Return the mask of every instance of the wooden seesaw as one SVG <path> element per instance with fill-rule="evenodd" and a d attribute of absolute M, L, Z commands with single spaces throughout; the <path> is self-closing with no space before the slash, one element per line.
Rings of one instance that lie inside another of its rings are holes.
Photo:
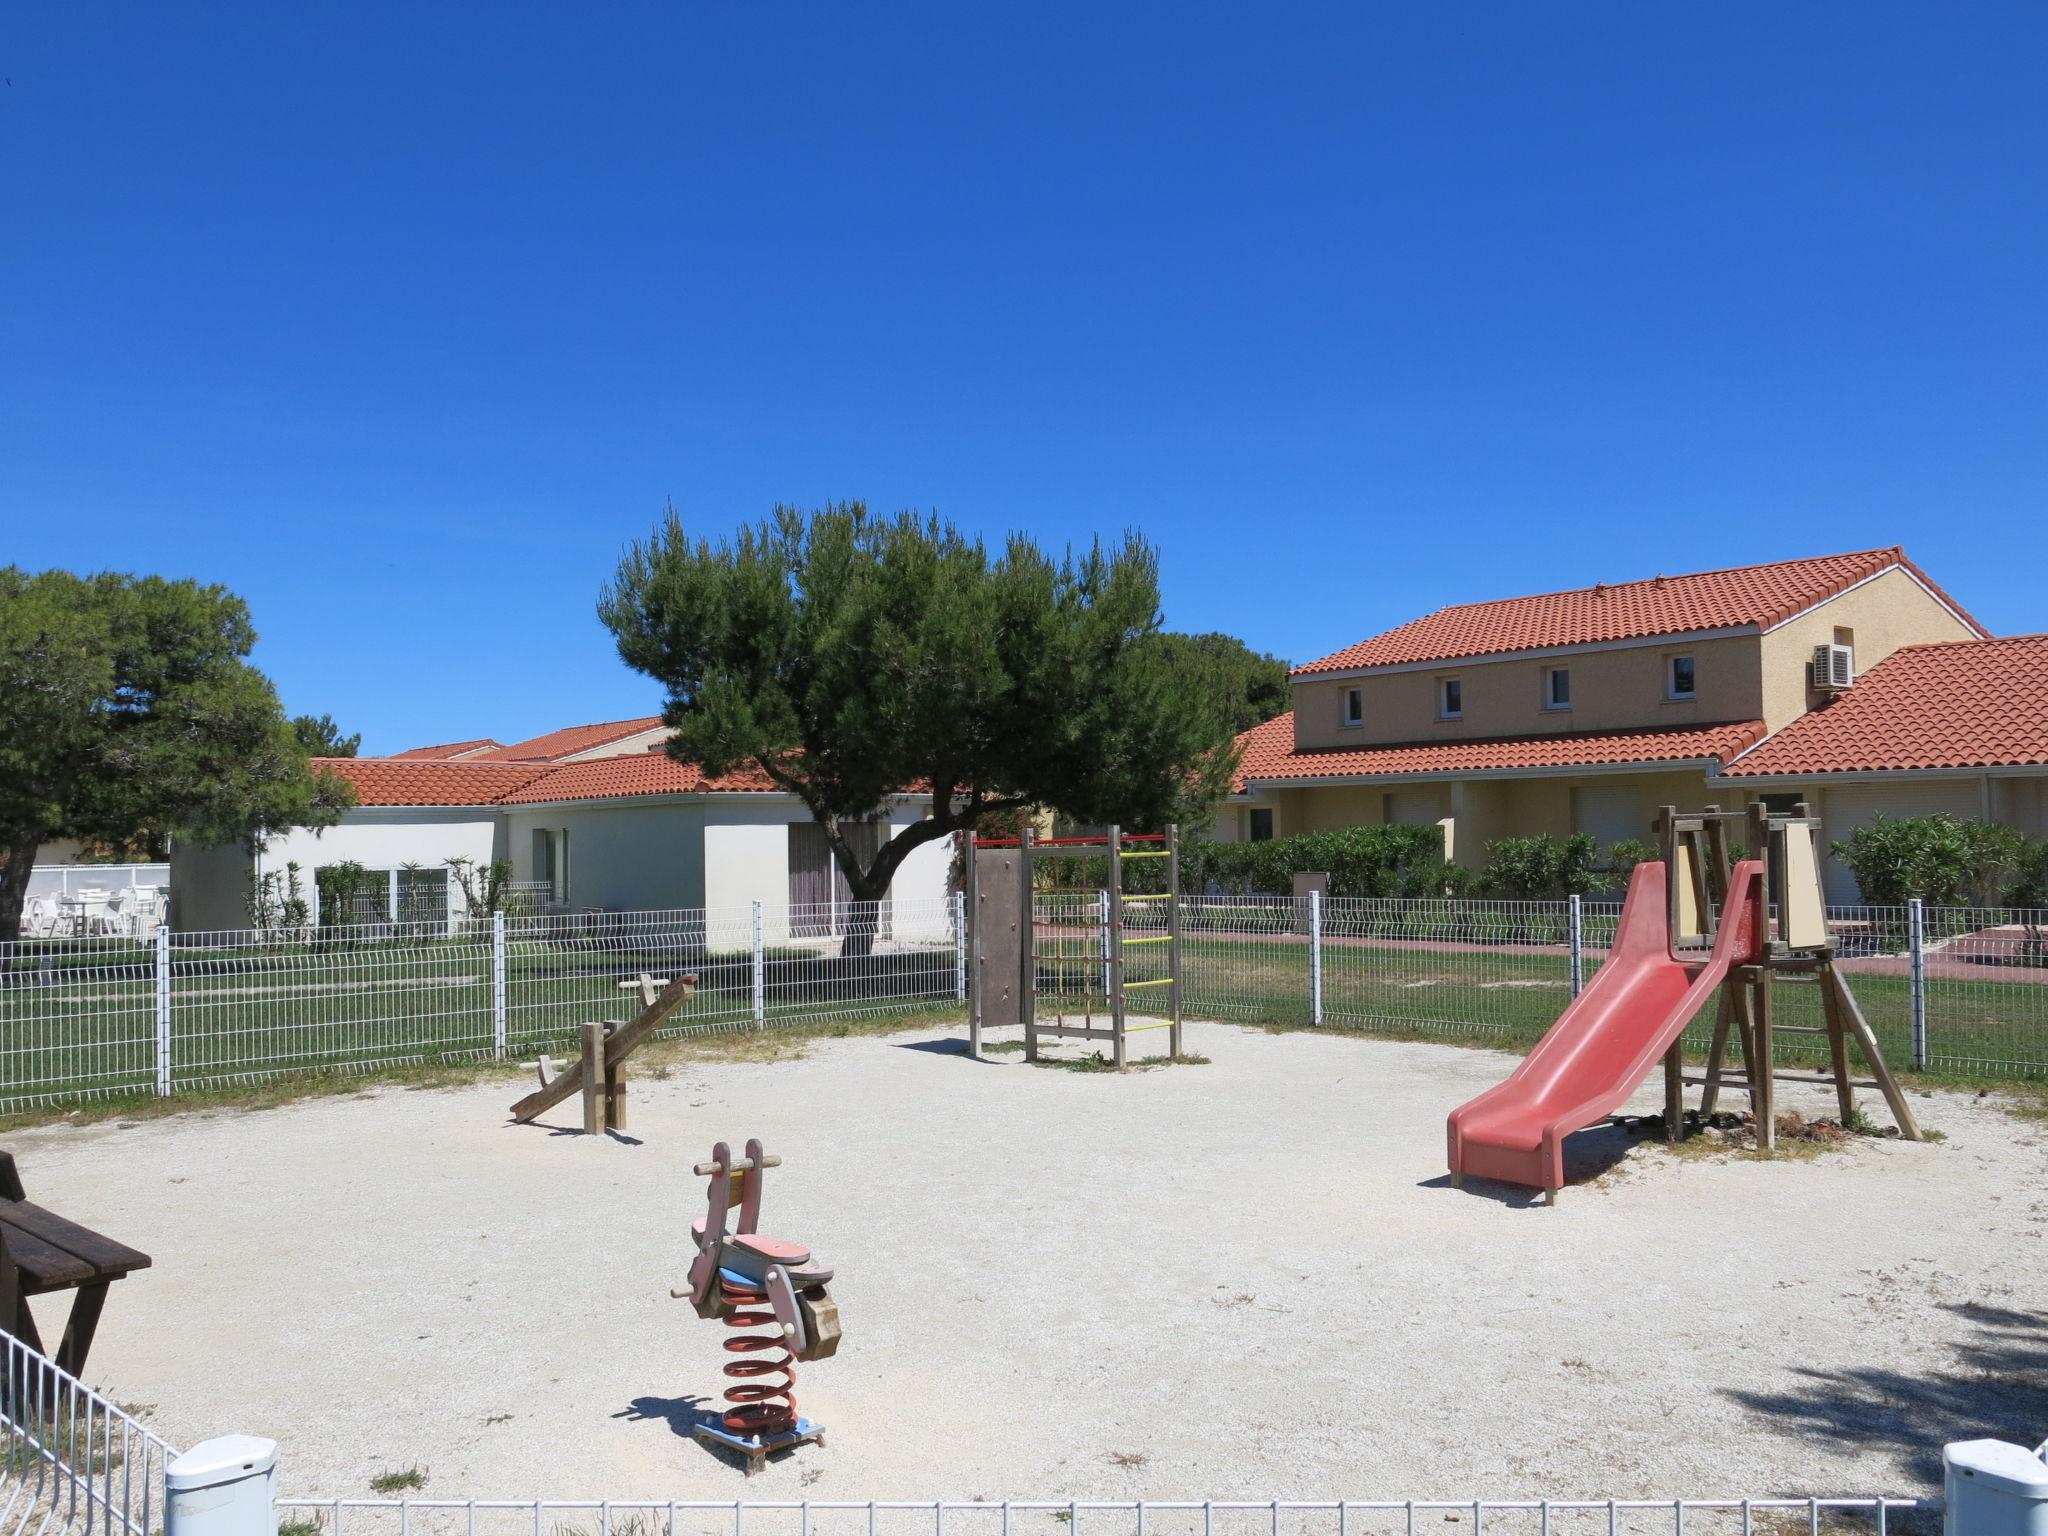
<path fill-rule="evenodd" d="M 581 1028 L 581 1055 L 577 1061 L 556 1061 L 541 1053 L 536 1064 L 541 1087 L 511 1106 L 513 1121 L 525 1124 L 576 1093 L 583 1096 L 583 1132 L 593 1135 L 625 1130 L 627 1119 L 625 1064 L 634 1051 L 647 1042 L 674 1011 L 692 996 L 699 977 L 692 972 L 663 984 L 644 972 L 637 982 L 620 982 L 621 987 L 638 987 L 644 1007 L 631 1022 L 607 1021 L 585 1023 Z"/>

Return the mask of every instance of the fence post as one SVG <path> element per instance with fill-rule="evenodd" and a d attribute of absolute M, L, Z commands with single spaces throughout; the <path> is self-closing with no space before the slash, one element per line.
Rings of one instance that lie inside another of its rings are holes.
<path fill-rule="evenodd" d="M 154 933 L 155 1061 L 156 1095 L 169 1096 L 172 1090 L 172 1004 L 169 926 L 165 924 L 158 927 Z"/>
<path fill-rule="evenodd" d="M 1323 892 L 1319 889 L 1311 889 L 1309 893 L 1309 961 L 1310 989 L 1310 1024 L 1320 1026 L 1324 1019 L 1323 955 L 1323 923 L 1324 919 Z"/>
<path fill-rule="evenodd" d="M 1926 1069 L 1928 1058 L 1926 996 L 1924 906 L 1922 898 L 1913 897 L 1908 900 L 1908 928 L 1910 971 L 1911 1026 L 1911 1056 L 1913 1069 L 1920 1072 Z"/>
<path fill-rule="evenodd" d="M 765 965 L 763 905 L 758 899 L 752 903 L 751 969 L 751 988 L 752 1018 L 757 1027 L 765 1025 Z"/>
<path fill-rule="evenodd" d="M 955 891 L 952 898 L 955 976 L 955 1000 L 964 1004 L 967 998 L 967 981 L 968 975 L 965 891 Z"/>
<path fill-rule="evenodd" d="M 1582 992 L 1584 981 L 1583 907 L 1581 894 L 1573 893 L 1568 896 L 1568 927 L 1570 986 L 1570 995 L 1575 998 Z"/>
<path fill-rule="evenodd" d="M 1112 948 L 1110 918 L 1110 899 L 1107 889 L 1097 889 L 1097 905 L 1102 991 L 1106 999 L 1111 989 L 1111 962 Z"/>
<path fill-rule="evenodd" d="M 506 914 L 501 910 L 492 912 L 491 959 L 493 1013 L 493 1050 L 495 1059 L 504 1060 L 508 1051 L 507 1020 Z"/>

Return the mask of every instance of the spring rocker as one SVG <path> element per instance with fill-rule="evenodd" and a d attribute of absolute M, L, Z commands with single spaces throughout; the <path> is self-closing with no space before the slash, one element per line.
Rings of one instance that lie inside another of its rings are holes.
<path fill-rule="evenodd" d="M 1550 1204 L 1563 1184 L 1563 1139 L 1618 1112 L 1661 1059 L 1664 1070 L 1664 1135 L 1674 1143 L 1686 1136 L 1685 1087 L 1702 1086 L 1701 1124 L 1714 1113 L 1722 1089 L 1747 1089 L 1760 1150 L 1776 1147 L 1775 1084 L 1782 1081 L 1834 1084 L 1843 1125 L 1853 1120 L 1859 1087 L 1881 1091 L 1903 1139 L 1920 1141 L 1921 1132 L 1839 967 L 1823 904 L 1816 839 L 1820 823 L 1801 805 L 1789 816 L 1754 807 L 1746 815 L 1751 856 L 1732 863 L 1727 831 L 1746 816 L 1711 806 L 1696 814 L 1664 806 L 1657 821 L 1664 858 L 1635 866 L 1608 959 L 1509 1078 L 1451 1112 L 1446 1130 L 1452 1185 L 1471 1175 L 1541 1189 Z M 1796 975 L 1817 981 L 1823 1024 L 1794 1027 L 1776 1022 L 1775 981 Z M 1830 1072 L 1786 1072 L 1776 1063 L 1777 1039 L 1790 1034 L 1823 1037 L 1829 1050 Z M 1693 1019 L 1717 992 L 1719 1003 L 1704 1076 L 1686 1075 L 1681 1038 Z M 1852 1076 L 1849 1053 L 1852 1039 L 1871 1075 Z M 1731 1043 L 1742 1055 L 1739 1076 L 1728 1065 Z"/>
<path fill-rule="evenodd" d="M 556 1061 L 541 1053 L 536 1064 L 541 1087 L 511 1106 L 511 1119 L 527 1124 L 549 1108 L 580 1092 L 582 1096 L 583 1131 L 594 1136 L 627 1128 L 625 1062 L 648 1041 L 673 1012 L 693 995 L 698 978 L 695 973 L 679 976 L 663 985 L 644 972 L 636 982 L 620 982 L 622 988 L 638 987 L 643 1009 L 630 1023 L 616 1020 L 586 1023 L 581 1028 L 580 1058 L 574 1062 Z"/>
<path fill-rule="evenodd" d="M 730 1407 L 693 1427 L 695 1437 L 710 1448 L 739 1454 L 749 1477 L 762 1468 L 768 1455 L 808 1442 L 824 1443 L 824 1425 L 799 1416 L 794 1392 L 795 1362 L 821 1360 L 835 1355 L 841 1336 L 837 1307 L 826 1290 L 834 1272 L 818 1264 L 803 1244 L 760 1236 L 758 1229 L 764 1171 L 781 1163 L 780 1157 L 765 1155 L 759 1139 L 748 1140 L 745 1156 L 735 1162 L 725 1141 L 715 1144 L 710 1161 L 695 1165 L 694 1174 L 708 1178 L 706 1213 L 691 1224 L 696 1253 L 686 1281 L 672 1288 L 672 1296 L 691 1299 L 699 1318 L 722 1320 L 728 1329 L 767 1329 L 758 1333 L 733 1333 L 722 1345 L 733 1356 L 722 1372 L 739 1383 L 723 1394 Z M 727 1229 L 728 1212 L 739 1209 L 736 1225 Z M 780 1375 L 780 1382 L 756 1380 Z"/>
<path fill-rule="evenodd" d="M 1109 1042 L 1115 1067 L 1127 1066 L 1127 1036 L 1150 1029 L 1169 1029 L 1169 1055 L 1182 1055 L 1181 925 L 1178 828 L 1150 834 L 1125 834 L 1112 825 L 1105 835 L 1037 839 L 1027 827 L 1017 838 L 972 838 L 967 863 L 967 901 L 973 951 L 968 1054 L 980 1060 L 984 1029 L 1023 1026 L 1026 1061 L 1037 1062 L 1041 1038 L 1068 1038 Z M 1106 858 L 1106 878 L 1102 887 L 1037 888 L 1037 860 L 1078 855 Z M 1124 865 L 1131 860 L 1164 860 L 1164 890 L 1127 894 Z M 1130 993 L 1159 992 L 1166 1017 L 1158 1023 L 1128 1024 Z M 1039 896 L 1055 897 L 1055 911 L 1040 911 Z"/>

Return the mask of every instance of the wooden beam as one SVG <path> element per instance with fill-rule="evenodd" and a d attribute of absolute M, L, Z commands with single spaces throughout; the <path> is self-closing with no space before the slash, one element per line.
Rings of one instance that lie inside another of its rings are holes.
<path fill-rule="evenodd" d="M 1835 966 L 1829 965 L 1824 973 L 1824 985 L 1831 985 L 1835 992 L 1847 1031 L 1853 1035 L 1903 1137 L 1916 1142 L 1924 1139 L 1912 1109 L 1892 1074 L 1879 1044 L 1845 978 Z"/>

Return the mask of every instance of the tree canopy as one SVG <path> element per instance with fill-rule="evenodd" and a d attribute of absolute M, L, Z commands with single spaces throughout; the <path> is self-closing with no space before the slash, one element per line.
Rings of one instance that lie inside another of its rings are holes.
<path fill-rule="evenodd" d="M 351 758 L 358 754 L 362 737 L 360 733 L 344 735 L 330 714 L 323 713 L 317 716 L 311 714 L 294 716 L 290 722 L 296 740 L 310 757 Z"/>
<path fill-rule="evenodd" d="M 913 849 L 1007 811 L 1044 806 L 1082 821 L 1149 827 L 1206 815 L 1227 786 L 1236 704 L 1211 688 L 1212 671 L 1179 665 L 1180 651 L 1160 632 L 1156 555 L 1140 537 L 1054 559 L 1018 535 L 997 556 L 936 516 L 875 516 L 853 501 L 808 512 L 788 507 L 718 543 L 691 539 L 673 508 L 650 538 L 629 550 L 598 605 L 625 661 L 665 685 L 670 754 L 719 774 L 749 764 L 801 799 L 823 827 L 856 900 L 877 901 Z M 900 793 L 931 791 L 932 814 L 863 856 L 844 830 Z"/>
<path fill-rule="evenodd" d="M 61 837 L 119 846 L 175 834 L 215 843 L 248 838 L 283 825 L 330 825 L 351 794 L 338 778 L 314 775 L 268 679 L 246 660 L 256 638 L 243 602 L 223 588 L 179 580 L 105 573 L 84 578 L 61 570 L 34 574 L 10 566 L 0 570 L 0 881 L 0 939 L 17 939 L 28 879 L 40 843 Z"/>
<path fill-rule="evenodd" d="M 1233 733 L 1241 733 L 1288 711 L 1292 706 L 1288 662 L 1269 654 L 1257 652 L 1236 636 L 1218 632 L 1191 634 L 1165 632 L 1157 638 L 1173 658 L 1173 664 L 1206 673 L 1205 686 L 1217 692 L 1230 706 Z"/>

